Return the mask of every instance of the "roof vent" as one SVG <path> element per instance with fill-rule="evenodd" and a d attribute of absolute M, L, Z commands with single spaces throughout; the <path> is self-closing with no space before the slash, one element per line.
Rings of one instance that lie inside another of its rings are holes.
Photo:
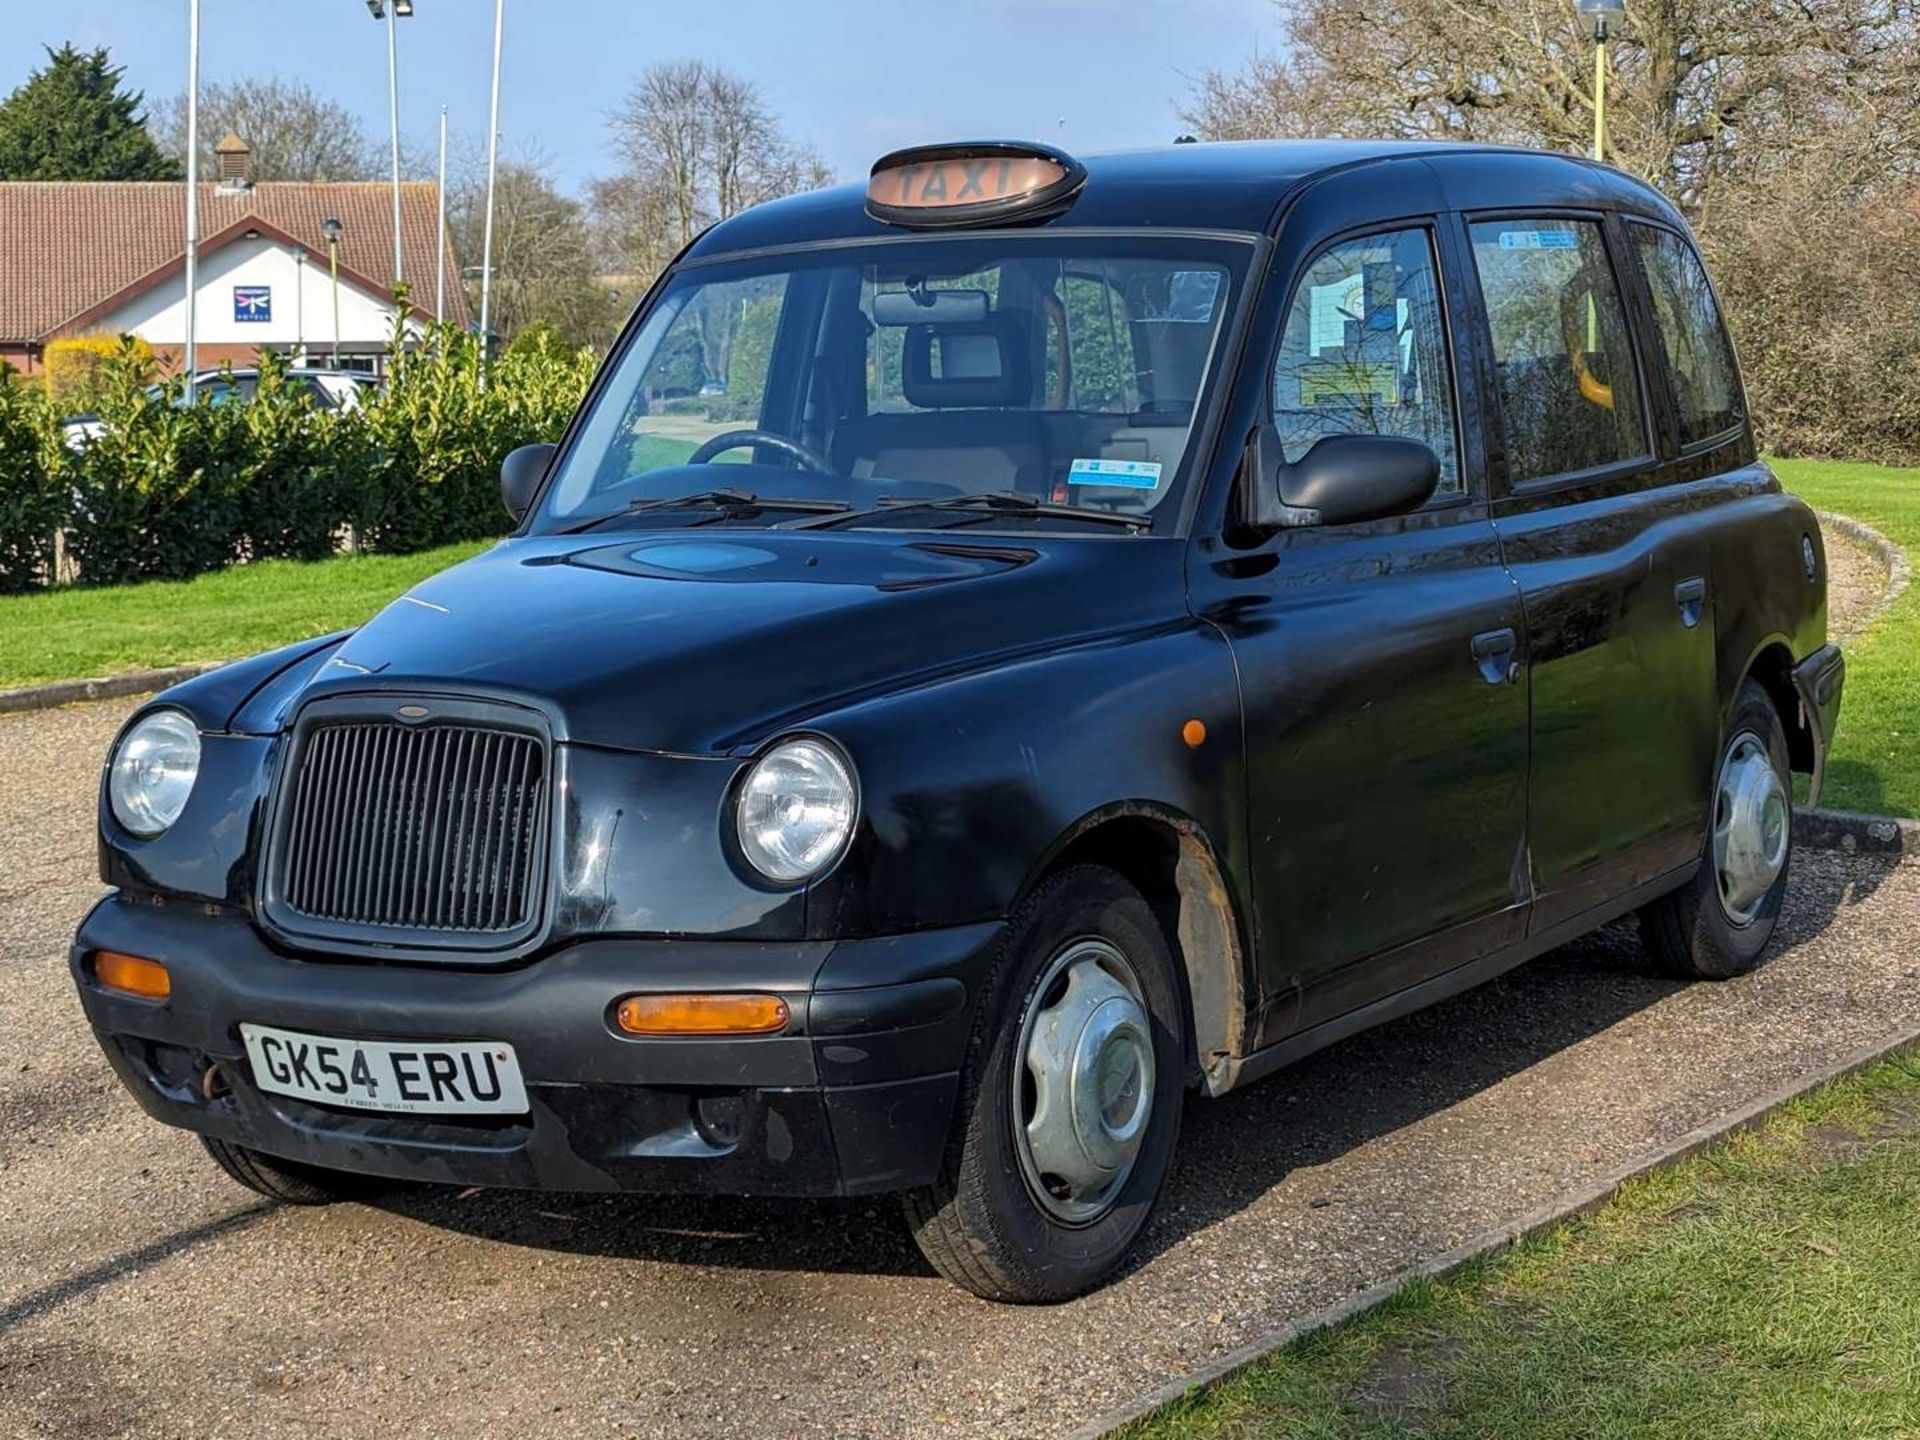
<path fill-rule="evenodd" d="M 237 133 L 230 132 L 215 145 L 218 178 L 222 189 L 244 190 L 252 187 L 250 172 L 252 149 Z"/>

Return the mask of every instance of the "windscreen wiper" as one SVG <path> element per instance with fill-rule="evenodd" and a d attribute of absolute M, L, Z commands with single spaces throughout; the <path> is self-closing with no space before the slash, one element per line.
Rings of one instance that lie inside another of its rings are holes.
<path fill-rule="evenodd" d="M 846 512 L 852 507 L 845 501 L 796 497 L 761 496 L 731 487 L 700 491 L 678 496 L 636 499 L 621 510 L 605 513 L 561 528 L 557 533 L 568 534 L 582 532 L 621 516 L 658 510 L 701 508 L 718 510 L 725 515 L 741 515 L 772 511 L 783 511 L 824 515 Z"/>
<path fill-rule="evenodd" d="M 1022 491 L 1002 490 L 933 498 L 883 497 L 876 507 L 844 512 L 783 525 L 784 529 L 826 528 L 911 510 L 957 510 L 1016 515 L 1035 518 L 1076 520 L 1118 525 L 1135 530 L 1149 527 L 1153 521 L 1146 515 L 1044 501 L 1037 496 Z"/>

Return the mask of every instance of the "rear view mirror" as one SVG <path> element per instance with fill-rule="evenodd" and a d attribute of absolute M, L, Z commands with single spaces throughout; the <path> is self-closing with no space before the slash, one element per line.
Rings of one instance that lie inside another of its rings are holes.
<path fill-rule="evenodd" d="M 509 453 L 502 463 L 500 475 L 502 498 L 509 513 L 516 523 L 523 519 L 546 473 L 557 447 L 549 442 L 522 446 Z"/>
<path fill-rule="evenodd" d="M 1279 468 L 1280 499 L 1287 507 L 1302 513 L 1301 520 L 1324 525 L 1353 523 L 1406 513 L 1426 503 L 1436 491 L 1440 475 L 1440 460 L 1428 446 L 1415 440 L 1383 435 L 1339 435 L 1320 438 L 1299 461 Z"/>
<path fill-rule="evenodd" d="M 970 325 L 985 322 L 989 308 L 989 297 L 984 290 L 970 289 L 935 290 L 877 290 L 872 299 L 873 319 L 877 325 L 900 327 L 916 325 Z"/>

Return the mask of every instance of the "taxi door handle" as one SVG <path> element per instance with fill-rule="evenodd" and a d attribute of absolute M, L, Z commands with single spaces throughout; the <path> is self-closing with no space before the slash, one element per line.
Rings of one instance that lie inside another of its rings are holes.
<path fill-rule="evenodd" d="M 1675 586 L 1674 595 L 1682 623 L 1687 628 L 1695 628 L 1702 618 L 1707 590 L 1706 580 L 1701 577 L 1691 577 L 1681 581 Z"/>
<path fill-rule="evenodd" d="M 1517 637 L 1513 628 L 1503 628 L 1474 635 L 1471 644 L 1472 654 L 1484 678 L 1491 684 L 1514 683 L 1519 679 L 1520 665 L 1512 658 L 1517 645 Z"/>

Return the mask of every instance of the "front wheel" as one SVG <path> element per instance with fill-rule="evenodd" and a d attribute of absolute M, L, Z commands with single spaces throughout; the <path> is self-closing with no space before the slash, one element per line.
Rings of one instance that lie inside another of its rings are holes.
<path fill-rule="evenodd" d="M 1736 696 L 1715 776 L 1707 836 L 1700 871 L 1686 886 L 1650 904 L 1639 913 L 1644 944 L 1660 969 L 1685 979 L 1727 979 L 1750 972 L 1759 963 L 1777 925 L 1789 877 L 1792 821 L 1791 778 L 1785 732 L 1770 695 L 1754 681 L 1746 680 Z"/>
<path fill-rule="evenodd" d="M 923 1254 L 943 1276 L 985 1298 L 1013 1302 L 1063 1301 L 1098 1284 L 1118 1265 L 1144 1224 L 1162 1188 L 1177 1140 L 1182 1100 L 1184 1014 L 1171 950 L 1148 904 L 1122 877 L 1101 867 L 1077 865 L 1045 880 L 1014 918 L 981 1009 L 963 1075 L 960 1107 L 941 1180 L 904 1197 L 907 1216 Z"/>

